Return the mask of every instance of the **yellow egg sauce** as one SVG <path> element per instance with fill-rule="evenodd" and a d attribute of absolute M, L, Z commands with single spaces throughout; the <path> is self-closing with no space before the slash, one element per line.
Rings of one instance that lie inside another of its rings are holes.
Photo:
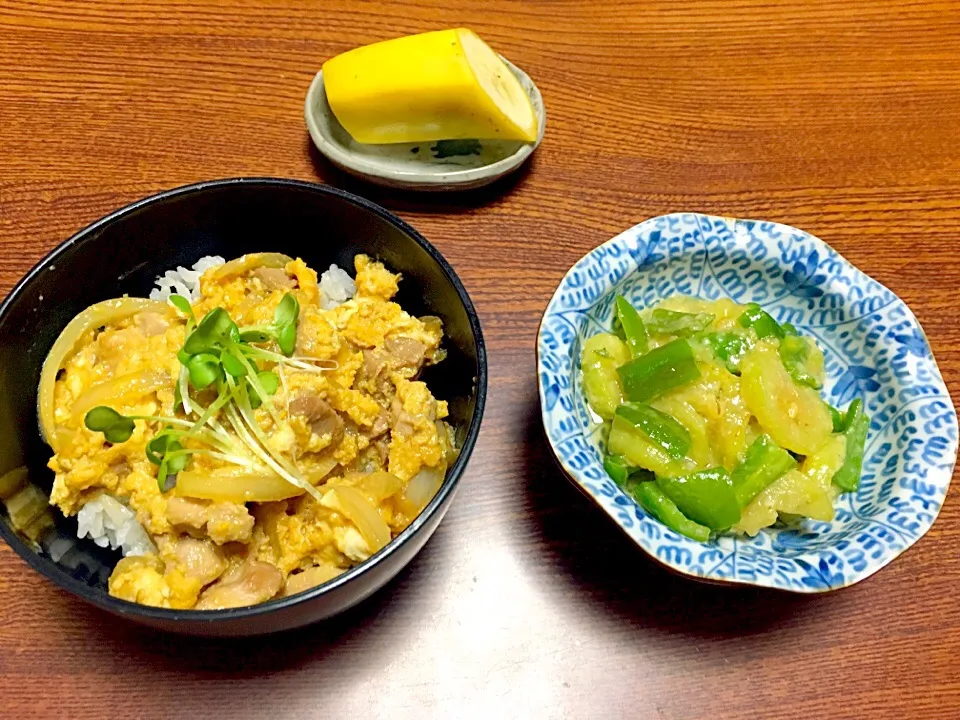
<path fill-rule="evenodd" d="M 178 355 L 187 337 L 187 317 L 172 305 L 156 302 L 84 330 L 59 362 L 52 392 L 41 389 L 40 415 L 55 453 L 48 464 L 56 475 L 50 501 L 66 515 L 75 515 L 85 503 L 105 492 L 131 509 L 155 545 L 155 553 L 121 559 L 109 580 L 109 592 L 118 598 L 159 607 L 209 609 L 243 606 L 302 591 L 332 578 L 374 554 L 411 523 L 438 490 L 456 451 L 444 401 L 436 399 L 418 376 L 422 367 L 443 359 L 441 320 L 413 317 L 393 301 L 401 277 L 362 254 L 355 257 L 356 297 L 325 310 L 316 272 L 300 260 L 256 253 L 206 271 L 200 281 L 201 297 L 191 306 L 196 320 L 221 307 L 240 328 L 269 326 L 282 299 L 291 293 L 299 303 L 295 350 L 287 361 L 272 340 L 254 344 L 277 359 L 256 356 L 257 371 L 276 374 L 277 391 L 251 412 L 252 426 L 232 404 L 211 412 L 202 436 L 179 438 L 190 459 L 166 492 L 158 485 L 158 466 L 147 457 L 148 445 L 165 426 L 186 431 L 219 396 L 215 386 L 188 392 L 192 414 L 178 400 L 182 369 Z M 136 418 L 130 439 L 115 444 L 85 426 L 85 413 L 104 405 L 127 417 L 169 418 L 180 423 Z M 306 488 L 291 484 L 275 467 L 295 476 Z"/>

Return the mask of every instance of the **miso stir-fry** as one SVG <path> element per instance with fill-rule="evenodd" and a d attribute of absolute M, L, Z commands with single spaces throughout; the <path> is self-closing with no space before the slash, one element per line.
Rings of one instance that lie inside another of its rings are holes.
<path fill-rule="evenodd" d="M 728 299 L 712 302 L 677 295 L 641 312 L 622 297 L 616 297 L 614 332 L 596 334 L 585 341 L 581 357 L 583 389 L 590 407 L 607 427 L 605 468 L 609 475 L 649 513 L 671 529 L 701 542 L 725 530 L 752 535 L 782 519 L 810 518 L 821 521 L 833 520 L 835 497 L 858 488 L 869 420 L 859 398 L 841 413 L 819 397 L 824 378 L 824 355 L 813 339 L 801 336 L 790 323 L 781 324 L 756 304 L 741 306 Z"/>

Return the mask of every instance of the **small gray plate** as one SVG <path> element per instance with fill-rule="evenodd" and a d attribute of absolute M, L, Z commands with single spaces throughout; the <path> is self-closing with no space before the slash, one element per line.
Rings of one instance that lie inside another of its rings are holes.
<path fill-rule="evenodd" d="M 361 144 L 353 140 L 336 118 L 327 101 L 322 74 L 318 72 L 310 86 L 305 103 L 305 117 L 311 138 L 321 153 L 336 166 L 351 174 L 376 184 L 397 188 L 434 191 L 476 188 L 488 184 L 520 167 L 542 141 L 546 119 L 542 95 L 529 76 L 504 58 L 507 65 L 516 76 L 529 96 L 538 118 L 538 134 L 536 142 L 485 140 L 451 140 L 415 143 L 387 144 Z"/>

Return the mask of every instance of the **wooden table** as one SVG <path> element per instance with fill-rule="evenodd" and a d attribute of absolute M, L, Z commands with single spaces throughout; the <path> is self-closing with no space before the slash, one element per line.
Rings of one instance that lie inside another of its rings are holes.
<path fill-rule="evenodd" d="M 40 578 L 4 546 L 0 551 L 0 716 L 13 720 L 60 717 L 173 718 L 447 718 L 960 717 L 960 505 L 956 483 L 932 532 L 892 566 L 855 587 L 819 598 L 711 587 L 670 576 L 647 560 L 556 471 L 541 434 L 535 385 L 534 342 L 539 317 L 562 274 L 584 252 L 645 217 L 682 209 L 782 221 L 818 235 L 910 303 L 930 337 L 948 385 L 960 386 L 960 2 L 765 0 L 467 2 L 462 0 L 404 2 L 324 0 L 141 1 L 1 0 L 0 5 L 0 288 L 5 293 L 40 257 L 79 228 L 129 201 L 177 185 L 215 177 L 271 175 L 329 182 L 359 192 L 398 212 L 431 239 L 455 266 L 479 309 L 489 347 L 491 390 L 483 430 L 453 509 L 425 551 L 385 591 L 335 621 L 284 636 L 231 642 L 172 637 L 132 627 L 92 610 Z M 402 34 L 462 24 L 473 28 L 538 81 L 549 111 L 546 139 L 526 172 L 489 190 L 461 196 L 430 197 L 384 192 L 349 181 L 331 169 L 311 147 L 302 118 L 303 94 L 322 60 L 356 45 Z"/>

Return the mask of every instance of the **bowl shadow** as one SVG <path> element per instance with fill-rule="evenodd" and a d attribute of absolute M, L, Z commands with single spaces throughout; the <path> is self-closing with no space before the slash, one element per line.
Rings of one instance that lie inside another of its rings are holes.
<path fill-rule="evenodd" d="M 648 629 L 706 638 L 725 638 L 762 633 L 797 616 L 826 608 L 831 596 L 801 595 L 763 588 L 704 583 L 666 569 L 640 549 L 618 526 L 561 471 L 552 453 L 541 422 L 538 398 L 533 394 L 526 400 L 523 426 L 522 461 L 529 521 L 550 556 L 546 567 L 566 579 L 571 588 L 563 593 L 575 592 L 629 624 Z"/>
<path fill-rule="evenodd" d="M 365 181 L 340 169 L 330 162 L 315 146 L 308 133 L 305 139 L 306 151 L 316 174 L 322 181 L 365 198 L 394 211 L 455 214 L 466 213 L 481 207 L 500 201 L 519 189 L 525 184 L 537 161 L 536 152 L 517 170 L 483 187 L 463 190 L 445 191 L 421 191 L 390 188 Z"/>

